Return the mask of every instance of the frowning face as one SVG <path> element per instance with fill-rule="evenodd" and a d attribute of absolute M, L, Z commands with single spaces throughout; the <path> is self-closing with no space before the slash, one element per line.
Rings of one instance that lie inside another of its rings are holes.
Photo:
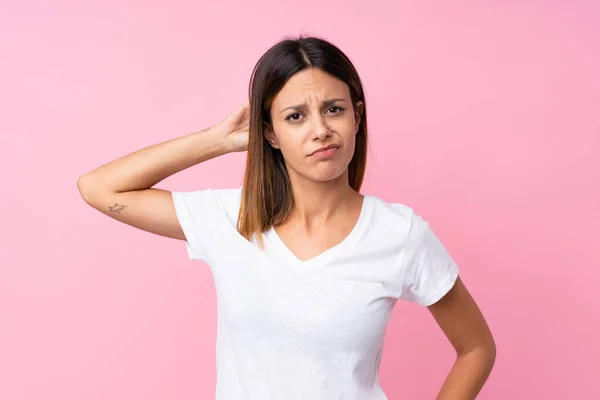
<path fill-rule="evenodd" d="M 273 129 L 265 128 L 265 136 L 273 147 L 281 150 L 292 182 L 297 179 L 305 179 L 322 182 L 347 177 L 347 169 L 355 151 L 355 136 L 357 132 L 364 104 L 359 100 L 356 104 L 357 111 L 355 113 L 351 100 L 348 84 L 317 68 L 307 68 L 293 75 L 286 83 L 274 99 L 270 111 Z"/>

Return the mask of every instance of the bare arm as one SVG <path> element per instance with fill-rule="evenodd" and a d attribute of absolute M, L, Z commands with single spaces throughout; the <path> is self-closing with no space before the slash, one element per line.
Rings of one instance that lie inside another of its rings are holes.
<path fill-rule="evenodd" d="M 432 315 L 457 352 L 456 360 L 438 395 L 435 400 L 471 400 L 476 398 L 491 373 L 496 357 L 496 347 L 494 339 L 485 319 L 460 277 L 458 277 L 454 287 L 438 302 L 428 307 Z"/>
<path fill-rule="evenodd" d="M 109 191 L 117 193 L 138 190 L 148 189 L 168 177 L 178 172 L 227 152 L 224 145 L 225 134 L 219 130 L 217 126 L 144 148 L 124 156 L 99 167 L 81 176 L 78 183 L 83 184 L 83 189 Z"/>
<path fill-rule="evenodd" d="M 207 129 L 147 147 L 117 159 L 81 176 L 77 183 L 82 198 L 90 205 L 99 211 L 117 220 L 140 229 L 160 235 L 177 239 L 186 240 L 176 215 L 171 192 L 151 187 L 157 183 L 178 172 L 215 157 L 234 151 L 243 151 L 247 149 L 249 103 L 246 102 L 217 125 Z"/>
<path fill-rule="evenodd" d="M 228 152 L 224 139 L 225 135 L 216 127 L 208 129 L 144 148 L 115 160 L 81 176 L 77 183 L 81 196 L 88 204 L 104 214 L 122 222 L 140 229 L 164 236 L 186 240 L 176 216 L 171 193 L 165 190 L 152 188 L 155 184 L 180 171 Z"/>

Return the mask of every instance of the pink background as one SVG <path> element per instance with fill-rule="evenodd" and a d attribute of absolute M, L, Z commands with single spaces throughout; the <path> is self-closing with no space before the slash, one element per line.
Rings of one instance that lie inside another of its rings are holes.
<path fill-rule="evenodd" d="M 188 261 L 183 243 L 143 232 L 112 220 L 84 204 L 75 186 L 79 175 L 129 152 L 213 125 L 245 100 L 250 71 L 262 53 L 286 34 L 306 33 L 324 36 L 342 48 L 354 62 L 366 86 L 371 143 L 368 171 L 363 192 L 412 206 L 429 221 L 461 267 L 461 275 L 486 316 L 498 343 L 497 365 L 480 395 L 480 399 L 600 399 L 599 255 L 600 195 L 600 5 L 594 1 L 311 1 L 296 2 L 255 0 L 251 2 L 131 1 L 90 2 L 68 1 L 4 2 L 0 7 L 0 108 L 3 223 L 0 238 L 0 398 L 5 400 L 208 399 L 214 397 L 216 315 L 214 285 L 206 264 Z M 433 399 L 453 363 L 453 350 L 425 308 L 398 302 L 389 327 L 380 378 L 390 399 Z M 231 154 L 179 173 L 156 186 L 172 190 L 238 186 L 241 182 L 245 155 Z"/>

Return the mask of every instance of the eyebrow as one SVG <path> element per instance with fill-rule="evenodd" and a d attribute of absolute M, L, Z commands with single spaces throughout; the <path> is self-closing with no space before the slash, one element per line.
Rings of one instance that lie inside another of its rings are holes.
<path fill-rule="evenodd" d="M 295 111 L 299 111 L 303 110 L 307 107 L 307 103 L 303 103 L 303 104 L 287 107 L 280 112 L 282 113 L 289 109 L 293 109 Z M 328 106 L 333 104 L 337 102 L 345 102 L 346 100 L 342 98 L 336 98 L 334 99 L 329 99 L 322 102 L 323 107 L 324 106 Z"/>

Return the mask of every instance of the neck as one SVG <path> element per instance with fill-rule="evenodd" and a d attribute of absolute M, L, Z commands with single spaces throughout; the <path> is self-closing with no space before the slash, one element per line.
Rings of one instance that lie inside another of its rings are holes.
<path fill-rule="evenodd" d="M 321 182 L 312 181 L 294 174 L 290 174 L 290 178 L 294 200 L 289 220 L 292 224 L 299 224 L 309 230 L 318 228 L 329 221 L 333 217 L 339 213 L 345 213 L 354 206 L 357 201 L 361 200 L 362 196 L 349 186 L 348 179 L 348 169 L 344 173 L 337 178 L 329 181 Z"/>

